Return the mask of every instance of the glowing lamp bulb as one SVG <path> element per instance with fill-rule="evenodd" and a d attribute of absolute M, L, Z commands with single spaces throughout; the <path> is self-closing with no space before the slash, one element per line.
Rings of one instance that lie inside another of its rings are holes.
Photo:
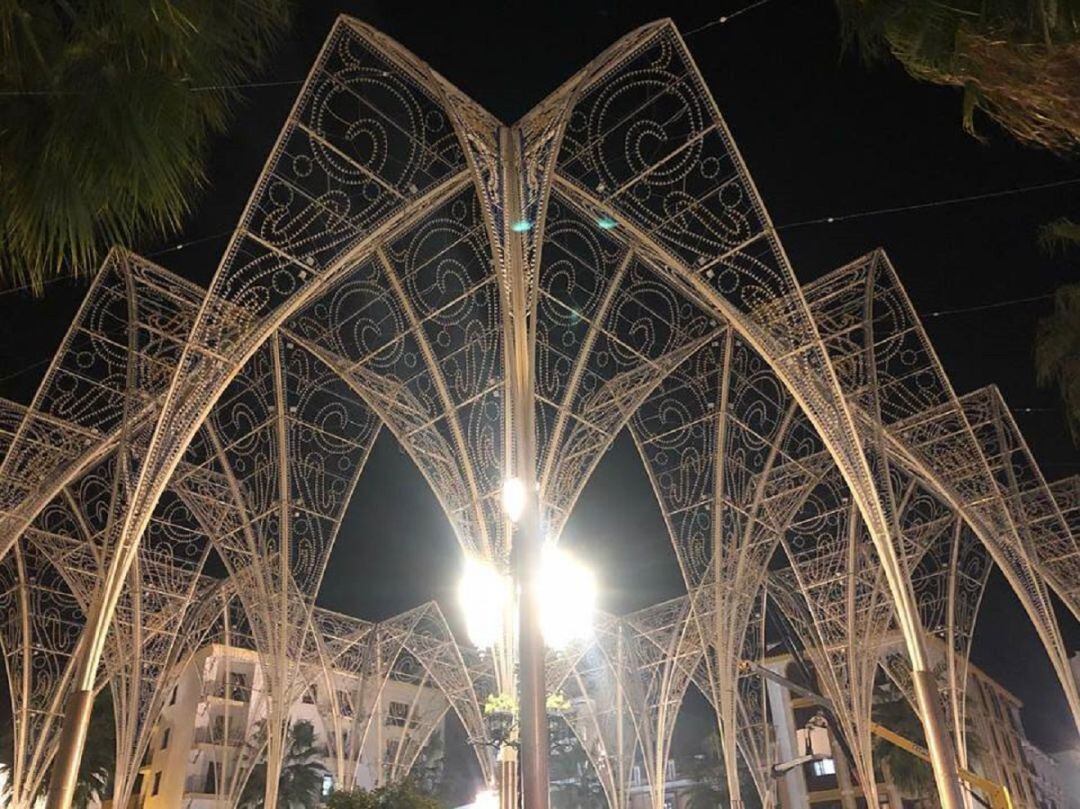
<path fill-rule="evenodd" d="M 502 507 L 507 517 L 514 523 L 518 522 L 524 511 L 527 501 L 527 491 L 523 482 L 517 478 L 507 478 L 504 482 L 501 497 Z"/>
<path fill-rule="evenodd" d="M 553 543 L 549 542 L 543 546 L 538 582 L 538 594 L 540 605 L 540 622 L 545 644 L 556 651 L 565 649 L 574 642 L 588 639 L 592 635 L 597 596 L 597 589 L 594 576 L 587 568 Z"/>
<path fill-rule="evenodd" d="M 510 583 L 507 577 L 499 573 L 492 565 L 470 557 L 466 561 L 459 589 L 459 602 L 464 614 L 467 634 L 473 644 L 479 648 L 493 648 L 503 634 L 505 616 L 511 593 Z"/>

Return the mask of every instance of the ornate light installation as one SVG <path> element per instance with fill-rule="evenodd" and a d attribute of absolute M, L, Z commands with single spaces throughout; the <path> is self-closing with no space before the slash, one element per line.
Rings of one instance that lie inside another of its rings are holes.
<path fill-rule="evenodd" d="M 873 794 L 868 695 L 886 636 L 899 635 L 904 655 L 889 662 L 923 717 L 942 804 L 961 805 L 952 736 L 962 743 L 962 688 L 975 615 L 990 563 L 1000 566 L 1040 633 L 1076 718 L 1080 704 L 1050 600 L 1052 590 L 1076 613 L 1080 581 L 1075 484 L 1046 485 L 996 391 L 956 397 L 888 260 L 878 251 L 801 288 L 724 122 L 675 27 L 667 20 L 647 25 L 614 44 L 513 126 L 504 126 L 402 46 L 360 22 L 339 18 L 295 102 L 210 287 L 205 292 L 122 250 L 111 254 L 29 408 L 1 407 L 0 548 L 5 597 L 25 618 L 5 625 L 4 650 L 19 683 L 20 793 L 27 800 L 57 747 L 49 805 L 67 809 L 94 690 L 108 679 L 117 693 L 123 737 L 137 750 L 179 645 L 163 615 L 191 611 L 209 548 L 223 560 L 261 669 L 266 712 L 267 802 L 273 803 L 289 707 L 334 660 L 376 684 L 397 659 L 440 688 L 471 734 L 484 734 L 478 694 L 521 690 L 526 809 L 546 809 L 543 691 L 554 671 L 584 695 L 608 671 L 609 717 L 632 716 L 633 743 L 622 720 L 573 718 L 585 749 L 606 767 L 605 790 L 616 809 L 624 805 L 627 757 L 644 756 L 655 800 L 677 705 L 693 680 L 716 709 L 732 801 L 739 805 L 739 753 L 771 807 L 765 689 L 744 662 L 761 655 L 770 594 L 791 620 L 835 703 L 866 794 Z M 515 548 L 523 608 L 517 670 L 510 632 L 483 662 L 458 648 L 430 608 L 403 635 L 319 613 L 313 603 L 348 497 L 383 424 L 416 463 L 441 504 L 465 555 L 505 576 Z M 544 666 L 532 582 L 543 542 L 554 542 L 604 450 L 628 424 L 650 476 L 687 586 L 687 599 L 624 619 L 602 619 L 593 651 L 576 650 Z M 25 741 L 33 721 L 55 729 L 58 704 L 37 702 L 23 661 L 36 648 L 47 649 L 52 680 L 70 693 L 62 737 L 32 751 Z M 943 704 L 932 676 L 929 633 L 945 641 L 949 680 Z M 507 479 L 520 481 L 521 517 L 513 521 L 501 503 Z M 343 779 L 356 756 L 341 736 L 335 749 Z M 400 750 L 393 774 L 405 769 L 415 750 Z M 43 624 L 36 615 L 50 599 L 58 605 Z"/>

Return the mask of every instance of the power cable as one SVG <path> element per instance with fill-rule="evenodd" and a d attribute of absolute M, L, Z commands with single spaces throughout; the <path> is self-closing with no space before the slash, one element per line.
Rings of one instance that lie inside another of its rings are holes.
<path fill-rule="evenodd" d="M 894 206 L 823 217 L 780 225 L 777 229 L 782 230 L 817 224 L 831 224 L 871 216 L 940 207 L 1037 191 L 1080 184 L 1080 177 L 1063 180 L 1010 188 L 996 191 L 898 206 Z"/>
<path fill-rule="evenodd" d="M 924 319 L 977 311 L 981 311 L 1025 303 L 1048 299 L 1053 297 L 1055 293 L 1046 293 L 1039 295 L 1009 299 L 996 302 L 942 310 L 928 313 L 922 316 Z"/>
<path fill-rule="evenodd" d="M 722 16 L 695 28 L 683 34 L 683 38 L 685 39 L 716 26 L 726 24 L 741 15 L 771 2 L 771 0 L 758 0 L 729 14 Z"/>
<path fill-rule="evenodd" d="M 196 92 L 237 89 L 251 89 L 270 88 L 286 86 L 295 86 L 303 83 L 306 79 L 298 79 L 294 80 L 266 81 L 211 85 L 188 86 L 189 91 Z M 38 90 L 0 90 L 0 97 L 41 96 L 57 96 L 80 95 L 84 94 L 74 91 Z"/>
<path fill-rule="evenodd" d="M 235 231 L 229 230 L 182 242 L 154 251 L 136 254 L 148 258 L 152 258 L 163 254 L 182 250 L 188 247 L 230 235 Z M 66 273 L 41 281 L 42 287 L 59 281 L 72 279 L 78 277 L 76 273 Z M 0 289 L 0 297 L 11 294 L 28 290 L 32 288 L 34 284 L 24 284 L 19 286 Z"/>

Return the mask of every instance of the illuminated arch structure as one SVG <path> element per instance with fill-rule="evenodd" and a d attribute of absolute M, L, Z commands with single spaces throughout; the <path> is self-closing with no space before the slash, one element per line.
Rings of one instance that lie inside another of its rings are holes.
<path fill-rule="evenodd" d="M 24 801 L 41 785 L 67 694 L 75 718 L 105 681 L 114 689 L 123 738 L 143 739 L 167 666 L 186 650 L 173 618 L 200 604 L 208 549 L 223 559 L 269 685 L 267 761 L 280 764 L 288 706 L 308 679 L 311 660 L 330 655 L 312 606 L 343 511 L 379 429 L 389 429 L 429 482 L 465 551 L 505 567 L 512 532 L 497 503 L 501 481 L 533 459 L 546 532 L 556 538 L 593 468 L 616 434 L 629 427 L 654 485 L 688 590 L 685 602 L 618 623 L 604 666 L 645 678 L 632 711 L 651 758 L 663 757 L 672 706 L 693 681 L 715 706 L 735 802 L 739 750 L 768 796 L 763 686 L 738 665 L 760 647 L 763 592 L 769 591 L 811 651 L 864 778 L 870 771 L 869 694 L 883 636 L 900 632 L 906 652 L 887 665 L 926 718 L 943 716 L 929 668 L 925 634 L 938 633 L 951 651 L 944 710 L 962 739 L 963 675 L 978 605 L 990 566 L 999 565 L 1035 625 L 1078 720 L 1080 705 L 1052 607 L 1051 592 L 1080 616 L 1079 490 L 1074 480 L 1047 486 L 995 388 L 956 396 L 885 254 L 873 253 L 800 287 L 735 145 L 679 34 L 669 20 L 646 25 L 605 51 L 514 126 L 504 126 L 415 56 L 372 28 L 344 16 L 334 26 L 287 119 L 208 292 L 120 249 L 110 254 L 30 407 L 4 406 L 0 494 L 5 653 L 17 720 L 16 788 Z M 950 791 L 948 734 L 928 732 L 942 790 Z M 493 689 L 512 689 L 513 665 L 503 652 L 489 674 Z M 447 690 L 460 715 L 471 700 L 465 678 Z M 615 807 L 625 804 L 615 776 L 606 787 Z M 535 453 L 521 429 L 534 422 Z"/>

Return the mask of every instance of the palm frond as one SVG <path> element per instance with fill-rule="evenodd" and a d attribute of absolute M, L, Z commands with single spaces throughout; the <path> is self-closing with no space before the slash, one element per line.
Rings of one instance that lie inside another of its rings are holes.
<path fill-rule="evenodd" d="M 205 185 L 205 164 L 210 136 L 225 129 L 237 91 L 227 87 L 245 81 L 264 64 L 290 20 L 290 0 L 82 0 L 5 0 L 0 6 L 0 162 L 0 284 L 30 284 L 38 292 L 47 279 L 63 273 L 90 274 L 106 250 L 116 243 L 136 246 L 147 239 L 161 239 L 179 229 L 199 189 Z"/>

